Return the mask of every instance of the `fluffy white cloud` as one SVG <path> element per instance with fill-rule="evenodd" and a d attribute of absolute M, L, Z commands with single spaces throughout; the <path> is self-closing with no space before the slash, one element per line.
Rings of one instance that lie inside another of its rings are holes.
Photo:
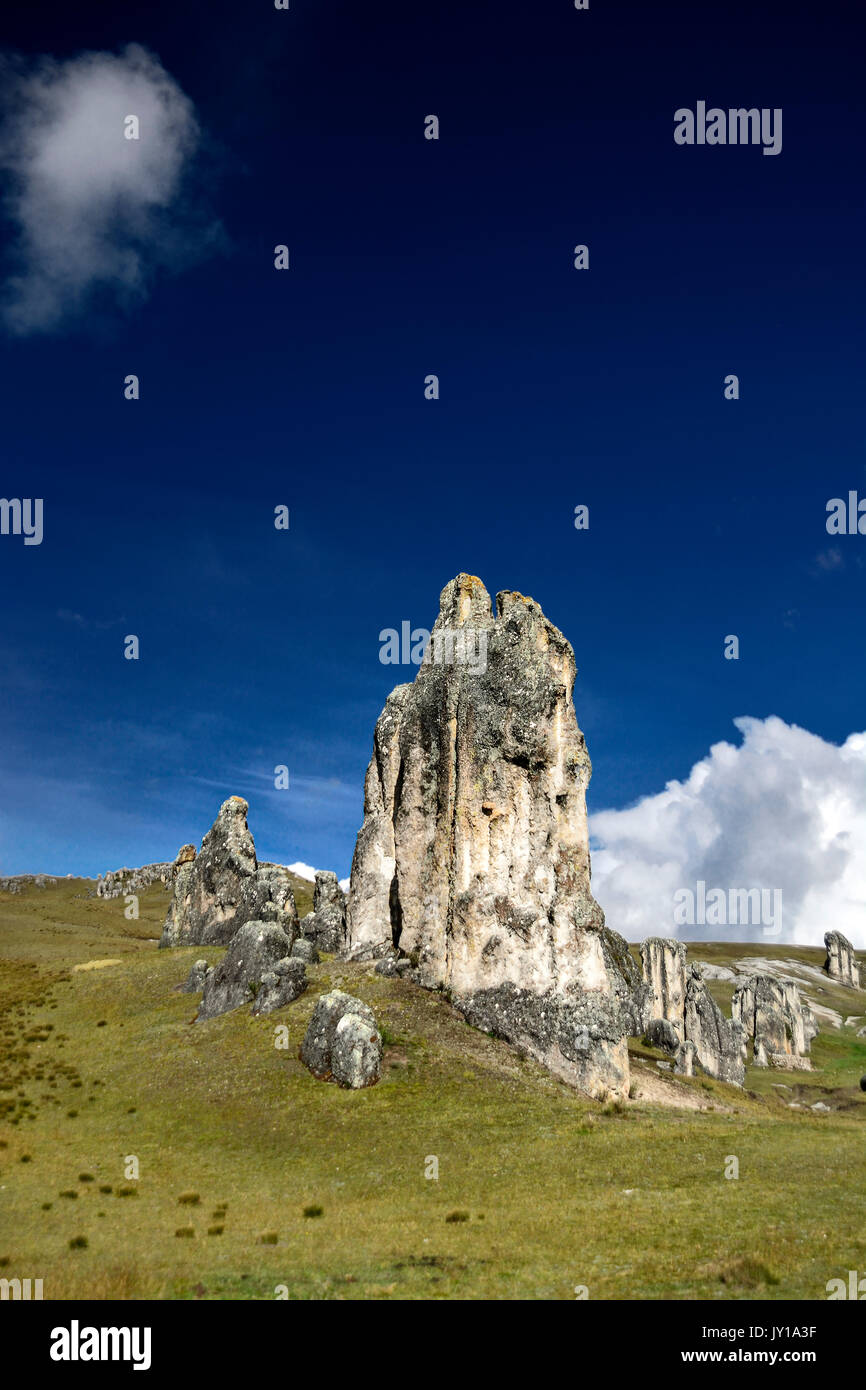
<path fill-rule="evenodd" d="M 672 781 L 661 791 L 626 809 L 602 811 L 591 818 L 593 890 L 611 925 L 632 941 L 657 933 L 695 940 L 756 940 L 821 945 L 825 930 L 839 929 L 860 949 L 866 947 L 866 733 L 852 733 L 841 747 L 773 716 L 764 720 L 745 717 L 733 721 L 744 739 L 739 748 L 725 741 L 713 746 L 684 782 Z M 768 934 L 760 924 L 678 925 L 675 919 L 676 893 L 687 889 L 696 894 L 699 881 L 726 894 L 738 889 L 781 890 L 782 931 Z"/>
<path fill-rule="evenodd" d="M 15 269 L 5 288 L 4 317 L 9 330 L 21 334 L 55 329 L 90 304 L 96 292 L 127 303 L 145 295 L 155 269 L 184 264 L 215 238 L 215 228 L 205 226 L 184 194 L 185 176 L 200 136 L 193 105 L 156 57 L 137 45 L 129 45 L 118 54 L 86 53 L 64 62 L 41 58 L 35 65 L 16 58 L 3 63 L 5 117 L 0 132 L 0 165 L 8 181 L 4 210 L 18 232 L 14 245 Z M 139 139 L 125 138 L 125 123 L 128 116 L 138 117 Z"/>

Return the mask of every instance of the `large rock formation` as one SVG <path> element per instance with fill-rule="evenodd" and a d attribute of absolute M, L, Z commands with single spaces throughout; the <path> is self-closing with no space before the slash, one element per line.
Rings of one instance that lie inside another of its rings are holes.
<path fill-rule="evenodd" d="M 315 875 L 314 902 L 313 911 L 301 919 L 300 928 L 301 934 L 320 950 L 327 952 L 341 951 L 346 943 L 346 900 L 335 873 L 330 871 L 317 871 Z"/>
<path fill-rule="evenodd" d="M 850 941 L 838 931 L 828 931 L 823 938 L 827 952 L 824 968 L 832 979 L 838 980 L 841 984 L 860 989 L 860 970 Z"/>
<path fill-rule="evenodd" d="M 695 1058 L 707 1074 L 727 1083 L 743 1086 L 745 1077 L 744 1052 L 744 1029 L 737 1019 L 727 1020 L 707 989 L 697 967 L 689 965 L 686 979 L 684 1019 L 685 1042 L 695 1044 Z"/>
<path fill-rule="evenodd" d="M 198 856 L 190 857 L 190 845 L 180 851 L 174 867 L 174 891 L 160 942 L 160 947 L 227 944 L 243 924 L 269 915 L 263 911 L 268 904 L 276 911 L 275 921 L 294 937 L 297 925 L 297 915 L 288 871 L 281 866 L 258 863 L 252 836 L 247 825 L 248 802 L 239 797 L 230 797 L 221 807 L 215 822 L 204 838 Z"/>
<path fill-rule="evenodd" d="M 291 940 L 276 922 L 251 921 L 246 923 L 235 933 L 223 958 L 218 965 L 208 971 L 203 980 L 203 995 L 196 1021 L 200 1022 L 248 1004 L 254 1013 L 268 1012 L 297 997 L 305 986 L 304 962 L 290 959 Z M 264 990 L 264 1000 L 257 997 Z"/>
<path fill-rule="evenodd" d="M 809 1069 L 811 1064 L 808 1060 L 812 1039 L 818 1030 L 810 1008 L 802 999 L 796 985 L 763 975 L 755 975 L 740 983 L 734 992 L 732 1002 L 732 1017 L 743 1025 L 746 1041 L 751 1040 L 753 1062 L 759 1066 L 775 1066 L 790 1069 Z"/>
<path fill-rule="evenodd" d="M 647 1028 L 653 1020 L 664 1020 L 674 1029 L 681 1042 L 685 1040 L 685 1003 L 687 967 L 685 945 L 676 939 L 653 937 L 646 939 L 640 946 L 643 976 L 648 988 L 647 1011 Z"/>
<path fill-rule="evenodd" d="M 688 963 L 686 946 L 676 939 L 648 938 L 641 946 L 642 969 L 647 992 L 644 1004 L 644 1027 L 649 1041 L 675 1053 L 677 1058 L 676 1071 L 692 1076 L 693 1063 L 697 1061 L 707 1074 L 732 1084 L 742 1085 L 744 1080 L 744 1029 L 738 1018 L 727 1020 L 708 991 L 699 968 Z"/>
<path fill-rule="evenodd" d="M 636 972 L 623 941 L 605 928 L 603 914 L 591 895 L 585 792 L 592 768 L 571 700 L 576 668 L 571 646 L 533 600 L 509 591 L 498 594 L 495 614 L 481 581 L 463 574 L 447 584 L 424 661 L 413 684 L 393 691 L 376 726 L 373 756 L 365 780 L 365 815 L 353 858 L 347 925 L 349 956 L 368 959 L 394 955 L 410 961 L 419 984 L 445 987 L 470 1021 L 517 1044 L 563 1078 L 592 1095 L 628 1094 L 627 1036 L 632 1026 L 632 1001 Z"/>

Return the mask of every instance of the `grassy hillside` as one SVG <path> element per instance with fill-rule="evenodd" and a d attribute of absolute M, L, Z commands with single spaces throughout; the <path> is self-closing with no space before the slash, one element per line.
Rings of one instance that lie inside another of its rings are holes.
<path fill-rule="evenodd" d="M 749 1070 L 745 1093 L 702 1078 L 675 1081 L 637 1041 L 633 1046 L 634 1101 L 606 1106 L 584 1100 L 503 1044 L 468 1027 L 442 996 L 331 959 L 309 969 L 308 993 L 285 1010 L 258 1020 L 241 1011 L 193 1026 L 197 998 L 173 992 L 197 957 L 220 958 L 219 948 L 155 949 L 169 896 L 159 888 L 142 895 L 140 920 L 125 921 L 122 900 L 81 897 L 92 885 L 75 880 L 0 898 L 0 1275 L 43 1278 L 46 1297 L 270 1298 L 284 1285 L 292 1298 L 571 1298 L 582 1284 L 593 1298 L 825 1298 L 826 1281 L 866 1267 L 866 1100 L 857 1083 L 866 1070 L 866 1042 L 850 1027 L 821 1035 L 814 1048 L 819 1069 L 808 1075 Z M 355 1094 L 314 1080 L 296 1057 L 317 994 L 340 983 L 374 1008 L 387 1044 L 384 1080 Z M 743 958 L 752 948 L 700 945 L 692 951 L 697 959 Z M 866 996 L 827 987 L 847 1017 L 866 1006 Z M 289 1050 L 275 1048 L 275 1028 L 288 1026 Z M 760 948 L 753 954 L 798 956 L 796 948 Z M 789 1108 L 818 1099 L 831 1107 L 828 1112 Z M 739 1179 L 724 1178 L 730 1155 L 739 1159 Z M 428 1158 L 438 1158 L 438 1181 L 424 1178 Z M 725 1004 L 732 986 L 719 981 L 712 989 Z M 310 884 L 299 890 L 299 911 L 308 911 Z M 138 1160 L 138 1180 L 126 1176 L 130 1155 Z M 823 951 L 805 955 L 820 966 Z"/>

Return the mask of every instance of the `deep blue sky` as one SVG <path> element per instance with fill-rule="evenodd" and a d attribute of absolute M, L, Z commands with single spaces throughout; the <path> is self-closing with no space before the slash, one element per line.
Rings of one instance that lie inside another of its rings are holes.
<path fill-rule="evenodd" d="M 97 872 L 172 856 L 184 840 L 200 841 L 226 794 L 245 794 L 260 857 L 349 871 L 375 721 L 390 687 L 414 673 L 379 663 L 380 628 L 433 625 L 440 588 L 461 569 L 535 597 L 576 648 L 576 707 L 595 766 L 589 808 L 620 807 L 686 773 L 739 715 L 778 715 L 836 742 L 863 726 L 865 538 L 826 535 L 825 501 L 866 484 L 862 406 L 864 279 L 862 31 L 851 3 L 618 4 L 595 0 L 586 14 L 557 3 L 326 4 L 294 0 L 288 14 L 257 4 L 6 6 L 3 46 L 28 55 L 147 45 L 193 101 L 207 139 L 195 162 L 205 198 L 225 231 L 222 251 L 158 282 L 146 303 L 84 317 L 61 332 L 0 341 L 4 496 L 45 498 L 45 540 L 39 548 L 0 536 L 2 699 L 0 872 Z M 783 151 L 675 146 L 672 113 L 701 99 L 718 106 L 783 107 Z M 141 375 L 142 400 L 122 400 L 126 373 Z M 289 243 L 293 269 L 273 270 L 273 246 Z M 589 273 L 571 268 L 576 242 L 590 245 Z M 740 662 L 722 660 L 725 634 L 740 635 Z M 122 637 L 140 635 L 141 660 L 123 660 Z M 722 399 L 726 373 L 740 375 L 741 400 Z M 276 504 L 291 507 L 290 532 L 272 529 Z M 575 504 L 590 505 L 590 531 L 573 530 Z M 442 399 L 424 401 L 423 378 L 438 373 Z M 273 791 L 274 765 L 289 766 L 291 789 Z M 423 118 L 440 116 L 441 140 L 423 139 Z"/>

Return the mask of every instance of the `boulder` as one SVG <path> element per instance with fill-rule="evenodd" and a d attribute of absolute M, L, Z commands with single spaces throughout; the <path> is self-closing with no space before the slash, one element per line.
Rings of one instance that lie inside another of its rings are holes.
<path fill-rule="evenodd" d="M 174 868 L 176 869 L 183 865 L 191 862 L 195 860 L 197 853 L 195 846 L 192 844 L 186 844 L 179 849 L 174 864 Z"/>
<path fill-rule="evenodd" d="M 827 954 L 823 967 L 830 977 L 844 985 L 860 989 L 860 970 L 850 941 L 839 931 L 829 931 L 823 936 Z"/>
<path fill-rule="evenodd" d="M 664 1018 L 653 1018 L 648 1023 L 645 1032 L 646 1041 L 649 1045 L 676 1055 L 682 1045 L 682 1039 L 673 1024 Z"/>
<path fill-rule="evenodd" d="M 180 987 L 180 992 L 187 993 L 201 993 L 204 988 L 204 983 L 210 968 L 206 959 L 200 959 L 194 963 L 184 984 Z"/>
<path fill-rule="evenodd" d="M 292 1002 L 303 993 L 307 985 L 304 961 L 293 956 L 280 959 L 273 968 L 262 976 L 250 1012 L 256 1016 L 267 1014 Z"/>
<path fill-rule="evenodd" d="M 293 958 L 297 958 L 308 964 L 318 963 L 320 959 L 320 955 L 313 941 L 309 940 L 304 937 L 298 937 L 294 942 L 290 953 Z"/>
<path fill-rule="evenodd" d="M 317 1078 L 326 1080 L 331 1078 L 333 1071 L 332 1062 L 334 1043 L 337 1027 L 345 1016 L 354 1015 L 376 1033 L 375 1019 L 371 1009 L 360 1000 L 339 990 L 333 990 L 318 999 L 300 1050 L 300 1059 Z M 345 1051 L 348 1056 L 350 1039 L 346 1040 Z"/>
<path fill-rule="evenodd" d="M 289 955 L 291 941 L 277 924 L 258 921 L 251 921 L 244 924 L 234 935 L 222 960 L 206 976 L 201 1004 L 196 1022 L 201 1022 L 255 1001 L 264 976 Z"/>
<path fill-rule="evenodd" d="M 306 915 L 300 925 L 302 935 L 316 945 L 319 950 L 330 953 L 341 951 L 346 943 L 346 900 L 335 873 L 330 871 L 317 871 L 315 875 L 314 900 L 313 912 Z"/>
<path fill-rule="evenodd" d="M 288 871 L 281 866 L 257 863 L 254 842 L 247 825 L 248 804 L 241 797 L 230 797 L 221 807 L 215 822 L 204 838 L 198 857 L 188 858 L 186 845 L 180 852 L 174 867 L 173 895 L 160 942 L 160 947 L 206 944 L 227 944 L 241 926 L 250 921 L 262 920 L 265 907 L 270 904 L 284 914 L 279 924 L 293 937 L 297 929 L 297 915 Z"/>
<path fill-rule="evenodd" d="M 733 993 L 732 1016 L 744 1026 L 744 1058 L 748 1060 L 748 1041 L 752 1043 L 752 1060 L 759 1066 L 774 1065 L 796 1069 L 796 1061 L 800 1061 L 799 1069 L 807 1069 L 811 1042 L 818 1030 L 813 1014 L 795 984 L 764 975 L 754 975 L 742 981 Z"/>
<path fill-rule="evenodd" d="M 347 954 L 354 959 L 401 958 L 412 962 L 413 977 L 427 988 L 445 988 L 468 1020 L 499 1034 L 590 1095 L 628 1095 L 627 1037 L 635 1028 L 634 984 L 642 988 L 623 941 L 605 927 L 603 913 L 591 894 L 585 795 L 592 767 L 571 701 L 576 669 L 572 647 L 533 600 L 513 591 L 498 594 L 495 613 L 481 580 L 462 573 L 444 588 L 431 639 L 414 683 L 392 691 L 378 722 L 365 784 L 364 818 L 354 853 L 347 913 Z"/>
<path fill-rule="evenodd" d="M 331 1053 L 331 1075 L 340 1086 L 350 1089 L 358 1089 L 376 1084 L 380 1078 L 383 1049 L 381 1037 L 374 1025 L 356 1013 L 345 1013 L 336 1026 Z"/>

